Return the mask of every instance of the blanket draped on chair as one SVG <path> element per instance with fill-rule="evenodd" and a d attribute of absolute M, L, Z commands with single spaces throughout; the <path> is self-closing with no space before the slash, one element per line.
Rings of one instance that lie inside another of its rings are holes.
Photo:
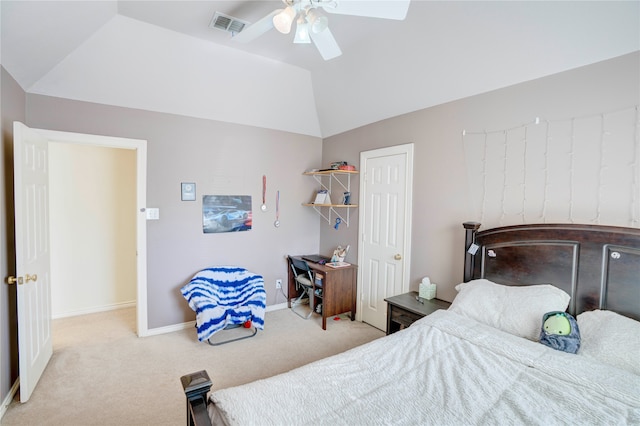
<path fill-rule="evenodd" d="M 196 321 L 197 333 L 199 341 L 207 340 L 215 333 L 223 329 L 228 325 L 242 324 L 249 320 L 258 329 L 264 329 L 264 317 L 266 305 L 266 294 L 264 287 L 263 277 L 238 267 L 228 266 L 219 266 L 205 269 L 197 273 L 181 290 L 183 297 L 187 300 L 189 305 L 196 313 Z"/>

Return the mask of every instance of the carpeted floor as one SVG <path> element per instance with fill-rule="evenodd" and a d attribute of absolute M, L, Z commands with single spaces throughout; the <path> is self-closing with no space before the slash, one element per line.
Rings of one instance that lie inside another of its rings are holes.
<path fill-rule="evenodd" d="M 349 320 L 346 315 L 335 321 L 329 319 L 326 332 L 322 330 L 320 318 L 314 314 L 310 320 L 303 320 L 288 309 L 266 312 L 265 329 L 252 338 L 217 346 L 199 342 L 193 329 L 138 339 L 135 333 L 135 308 L 120 310 L 55 320 L 53 325 L 54 353 L 30 400 L 23 404 L 15 399 L 0 422 L 4 425 L 185 425 L 185 399 L 180 380 L 181 375 L 206 369 L 215 389 L 237 385 L 277 374 L 305 364 L 343 351 L 383 336 L 383 332 L 366 324 Z"/>

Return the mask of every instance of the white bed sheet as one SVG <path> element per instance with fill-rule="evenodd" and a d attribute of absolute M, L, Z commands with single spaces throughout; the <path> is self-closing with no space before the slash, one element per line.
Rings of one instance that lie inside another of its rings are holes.
<path fill-rule="evenodd" d="M 211 394 L 211 411 L 218 411 L 228 425 L 352 425 L 391 424 L 396 425 L 531 424 L 640 424 L 640 376 L 595 362 L 591 359 L 558 351 L 537 343 L 496 330 L 450 311 L 441 310 L 414 323 L 410 328 L 329 358 L 324 359 L 277 376 L 236 387 L 216 391 Z"/>

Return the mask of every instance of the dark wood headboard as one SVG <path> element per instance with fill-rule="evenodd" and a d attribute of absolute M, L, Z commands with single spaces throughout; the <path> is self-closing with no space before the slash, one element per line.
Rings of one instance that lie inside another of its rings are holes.
<path fill-rule="evenodd" d="M 611 310 L 640 321 L 640 229 L 597 225 L 557 224 L 540 224 L 499 227 L 480 231 L 480 223 L 466 221 L 463 225 L 466 231 L 464 281 L 481 278 L 507 285 L 551 284 L 562 289 L 572 296 L 568 311 L 574 316 L 584 311 L 599 309 Z"/>

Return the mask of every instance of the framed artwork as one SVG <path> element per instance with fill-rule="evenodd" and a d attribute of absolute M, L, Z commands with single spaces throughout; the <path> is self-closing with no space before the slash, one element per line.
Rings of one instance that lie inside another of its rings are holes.
<path fill-rule="evenodd" d="M 188 182 L 184 182 L 182 183 L 181 184 L 181 200 L 184 201 L 195 201 L 196 199 L 196 184 L 194 183 Z"/>
<path fill-rule="evenodd" d="M 251 196 L 241 195 L 203 195 L 203 233 L 210 233 L 235 232 L 251 230 L 252 226 L 252 203 Z"/>

